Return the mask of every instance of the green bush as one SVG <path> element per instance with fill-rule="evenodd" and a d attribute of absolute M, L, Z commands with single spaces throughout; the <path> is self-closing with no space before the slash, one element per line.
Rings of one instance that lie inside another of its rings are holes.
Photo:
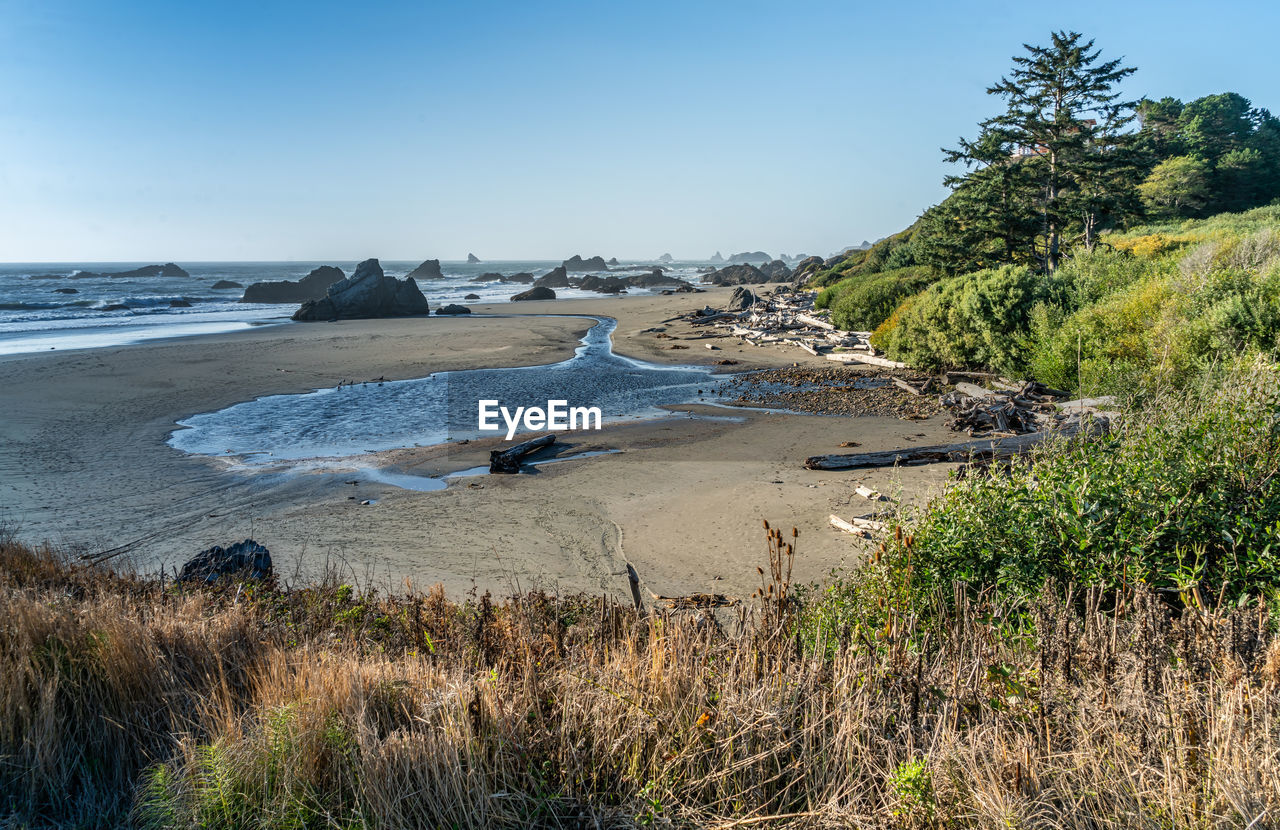
<path fill-rule="evenodd" d="M 816 308 L 832 308 L 832 322 L 839 328 L 856 331 L 871 330 L 880 325 L 904 299 L 926 287 L 934 278 L 931 272 L 924 268 L 903 268 L 890 271 L 848 278 L 821 291 L 815 302 Z"/>
<path fill-rule="evenodd" d="M 1050 296 L 1051 280 L 1028 269 L 1008 266 L 944 279 L 910 299 L 910 306 L 892 315 L 893 325 L 884 325 L 873 334 L 872 343 L 894 358 L 921 368 L 980 366 L 1016 373 L 1025 366 L 1027 339 L 1032 309 Z"/>
<path fill-rule="evenodd" d="M 1108 437 L 1054 443 L 1002 473 L 961 479 L 890 536 L 873 561 L 810 600 L 802 619 L 807 638 L 860 626 L 873 628 L 889 609 L 914 609 L 926 613 L 952 602 L 956 580 L 976 591 L 995 592 L 1026 608 L 1048 582 L 1122 589 L 1144 584 L 1156 588 L 1174 605 L 1242 604 L 1255 597 L 1273 603 L 1280 597 L 1280 366 L 1260 356 L 1219 370 L 1196 389 L 1155 395 L 1142 409 L 1129 413 Z"/>

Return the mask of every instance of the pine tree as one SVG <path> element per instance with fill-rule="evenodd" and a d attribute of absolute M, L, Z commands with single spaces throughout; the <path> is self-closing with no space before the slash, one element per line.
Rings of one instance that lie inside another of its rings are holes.
<path fill-rule="evenodd" d="M 944 151 L 948 160 L 986 171 L 993 167 L 1020 166 L 1019 175 L 1004 177 L 1020 186 L 1009 198 L 1016 202 L 1002 213 L 1009 215 L 1033 213 L 1037 219 L 1035 231 L 1009 244 L 1011 250 L 1030 250 L 1035 260 L 1049 272 L 1057 268 L 1068 229 L 1078 229 L 1086 246 L 1092 246 L 1099 228 L 1132 209 L 1137 169 L 1129 149 L 1132 136 L 1123 130 L 1132 121 L 1135 102 L 1123 101 L 1115 85 L 1136 70 L 1118 60 L 1100 61 L 1101 52 L 1075 32 L 1054 32 L 1049 47 L 1024 45 L 1027 54 L 1013 57 L 1013 70 L 986 91 L 1006 99 L 1006 111 L 981 123 L 977 140 L 961 140 L 958 149 Z M 954 187 L 972 178 L 974 174 L 949 180 Z"/>

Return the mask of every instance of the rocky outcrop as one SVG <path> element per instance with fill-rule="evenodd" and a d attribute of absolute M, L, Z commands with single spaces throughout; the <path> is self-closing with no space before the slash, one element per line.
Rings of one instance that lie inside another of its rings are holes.
<path fill-rule="evenodd" d="M 477 264 L 482 261 L 472 253 L 468 253 L 466 262 L 469 264 Z"/>
<path fill-rule="evenodd" d="M 798 283 L 805 283 L 812 279 L 824 266 L 824 262 L 822 258 L 817 256 L 810 256 L 800 261 L 796 266 L 792 275 L 794 280 Z"/>
<path fill-rule="evenodd" d="M 464 300 L 472 301 L 481 299 L 480 295 L 472 293 L 470 293 L 464 296 Z"/>
<path fill-rule="evenodd" d="M 565 288 L 569 287 L 569 282 L 567 274 L 567 265 L 562 265 L 555 268 L 547 274 L 534 281 L 535 286 L 551 288 Z"/>
<path fill-rule="evenodd" d="M 513 301 L 546 300 L 556 299 L 556 292 L 547 286 L 536 286 L 526 291 L 515 295 L 510 298 Z"/>
<path fill-rule="evenodd" d="M 339 319 L 362 319 L 422 315 L 430 313 L 428 303 L 412 277 L 401 279 L 385 276 L 378 259 L 369 259 L 360 263 L 352 276 L 330 286 L 322 299 L 305 302 L 294 315 L 292 319 L 305 322 Z"/>
<path fill-rule="evenodd" d="M 592 274 L 581 279 L 576 286 L 582 290 L 593 291 L 605 294 L 617 294 L 626 290 L 628 286 L 628 281 L 615 276 L 602 277 Z"/>
<path fill-rule="evenodd" d="M 619 263 L 616 257 L 612 257 L 607 261 L 607 265 L 612 267 L 613 266 L 617 266 Z"/>
<path fill-rule="evenodd" d="M 273 577 L 273 566 L 269 550 L 250 538 L 226 548 L 215 546 L 202 551 L 183 565 L 178 576 L 179 582 L 191 582 L 212 583 L 222 578 L 268 580 Z"/>
<path fill-rule="evenodd" d="M 730 286 L 748 284 L 761 284 L 769 281 L 768 277 L 758 269 L 747 263 L 727 266 L 705 277 L 705 282 L 719 286 Z"/>
<path fill-rule="evenodd" d="M 169 302 L 169 308 L 191 308 L 193 303 L 183 298 L 181 299 L 174 299 Z"/>
<path fill-rule="evenodd" d="M 77 289 L 71 288 L 58 288 L 54 289 L 54 293 L 65 294 L 75 294 L 79 293 Z"/>
<path fill-rule="evenodd" d="M 580 255 L 575 255 L 562 263 L 562 267 L 569 272 L 580 272 L 603 271 L 608 270 L 608 266 L 604 259 L 600 256 L 594 256 L 584 260 Z"/>
<path fill-rule="evenodd" d="M 755 304 L 760 301 L 759 297 L 748 289 L 738 285 L 733 292 L 726 306 L 726 310 L 731 311 L 742 311 L 751 307 Z"/>
<path fill-rule="evenodd" d="M 669 253 L 665 253 L 659 257 L 657 261 L 664 263 L 670 263 L 674 261 L 673 256 Z"/>
<path fill-rule="evenodd" d="M 664 286 L 677 286 L 685 283 L 685 281 L 673 276 L 665 275 L 661 269 L 656 268 L 648 273 L 630 276 L 627 281 L 631 286 L 643 288 L 650 288 Z"/>
<path fill-rule="evenodd" d="M 768 262 L 772 259 L 768 254 L 762 251 L 757 251 L 753 252 L 743 252 L 732 255 L 727 261 L 731 264 L 745 264 L 759 262 L 763 263 Z"/>
<path fill-rule="evenodd" d="M 707 261 L 714 263 L 720 263 L 724 262 L 723 257 L 719 250 L 715 252 L 715 254 Z"/>
<path fill-rule="evenodd" d="M 791 277 L 792 273 L 789 267 L 781 260 L 774 260 L 761 266 L 759 270 L 767 276 L 772 281 L 777 282 L 788 281 Z"/>
<path fill-rule="evenodd" d="M 234 281 L 224 280 L 219 280 L 210 287 L 215 290 L 234 289 L 239 289 L 244 287 L 242 284 Z"/>
<path fill-rule="evenodd" d="M 271 281 L 254 283 L 247 287 L 240 301 L 246 303 L 299 303 L 323 298 L 329 286 L 344 279 L 345 275 L 341 269 L 334 266 L 320 266 L 300 280 Z"/>
<path fill-rule="evenodd" d="M 486 272 L 470 279 L 471 282 L 489 282 L 502 281 L 506 278 L 501 274 L 496 272 Z"/>
<path fill-rule="evenodd" d="M 461 315 L 470 314 L 471 310 L 467 307 L 456 304 L 449 304 L 437 308 L 435 313 L 437 316 L 446 315 Z"/>
<path fill-rule="evenodd" d="M 440 267 L 440 263 L 438 259 L 426 260 L 406 275 L 405 277 L 417 280 L 422 279 L 442 279 L 444 276 Z"/>
<path fill-rule="evenodd" d="M 69 276 L 70 279 L 112 278 L 138 278 L 167 277 L 190 278 L 190 273 L 173 263 L 167 263 L 163 265 L 151 265 L 129 271 L 117 272 L 96 272 L 80 271 Z"/>
<path fill-rule="evenodd" d="M 505 282 L 523 284 L 532 284 L 535 280 L 534 275 L 527 272 L 521 272 L 509 276 L 503 277 L 501 281 Z"/>

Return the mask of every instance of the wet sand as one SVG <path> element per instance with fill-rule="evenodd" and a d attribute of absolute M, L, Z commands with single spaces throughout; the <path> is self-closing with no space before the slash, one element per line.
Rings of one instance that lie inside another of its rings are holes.
<path fill-rule="evenodd" d="M 687 407 L 672 417 L 562 436 L 560 454 L 607 449 L 621 452 L 539 466 L 532 475 L 457 478 L 442 492 L 416 492 L 336 473 L 280 475 L 229 473 L 217 461 L 184 455 L 164 443 L 179 419 L 264 395 L 303 392 L 351 380 L 415 378 L 440 370 L 549 364 L 570 357 L 592 320 L 507 315 L 590 314 L 617 318 L 614 352 L 655 362 L 708 364 L 728 358 L 740 362 L 727 370 L 830 363 L 794 349 L 751 347 L 733 339 L 701 340 L 687 324 L 668 325 L 669 340 L 644 331 L 697 306 L 721 304 L 729 291 L 715 288 L 707 294 L 552 301 L 472 307 L 498 317 L 409 319 L 270 326 L 243 332 L 85 351 L 0 357 L 0 381 L 7 416 L 0 422 L 0 522 L 23 540 L 91 552 L 137 541 L 130 555 L 140 568 L 174 567 L 203 547 L 253 537 L 269 547 L 286 579 L 314 579 L 332 565 L 345 568 L 347 577 L 398 589 L 406 578 L 421 588 L 440 581 L 455 596 L 473 588 L 501 593 L 514 587 L 626 594 L 625 564 L 634 564 L 649 591 L 667 596 L 705 590 L 746 597 L 757 584 L 756 565 L 763 563 L 762 519 L 801 530 L 795 577 L 812 581 L 864 555 L 866 544 L 830 529 L 827 515 L 868 515 L 875 507 L 852 492 L 858 482 L 916 502 L 939 490 L 949 465 L 841 473 L 807 471 L 800 464 L 807 455 L 839 451 L 841 441 L 858 441 L 866 451 L 950 440 L 939 416 L 920 422 L 881 417 L 826 417 Z M 413 474 L 434 475 L 487 463 L 488 442 L 388 452 L 360 459 Z M 740 422 L 692 415 L 740 415 Z"/>

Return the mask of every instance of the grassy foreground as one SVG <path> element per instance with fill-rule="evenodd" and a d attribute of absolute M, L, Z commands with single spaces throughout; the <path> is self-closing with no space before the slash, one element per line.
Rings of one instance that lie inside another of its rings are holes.
<path fill-rule="evenodd" d="M 335 586 L 289 592 L 264 588 L 188 594 L 151 582 L 72 568 L 48 553 L 5 542 L 0 555 L 0 804 L 13 826 L 268 827 L 523 827 L 746 826 L 1190 828 L 1271 826 L 1280 802 L 1280 648 L 1263 607 L 1170 610 L 1151 589 L 1134 588 L 1109 610 L 1094 590 L 1061 599 L 1046 591 L 1030 608 L 1033 625 L 1013 636 L 999 598 L 960 596 L 921 649 L 914 617 L 902 615 L 880 632 L 856 631 L 801 648 L 774 590 L 728 634 L 691 615 L 642 617 L 606 601 L 535 596 L 454 605 L 437 594 L 375 599 Z"/>

